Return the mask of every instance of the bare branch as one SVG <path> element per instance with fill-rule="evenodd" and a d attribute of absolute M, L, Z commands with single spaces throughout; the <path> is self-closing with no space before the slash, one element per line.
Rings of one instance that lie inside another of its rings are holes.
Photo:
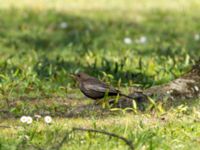
<path fill-rule="evenodd" d="M 130 141 L 124 137 L 120 136 L 116 134 L 105 131 L 93 129 L 78 128 L 74 128 L 71 130 L 75 131 L 78 130 L 76 131 L 81 131 L 92 132 L 104 134 L 112 137 L 115 137 L 122 140 L 128 145 L 131 150 L 134 150 L 134 147 L 131 141 Z"/>

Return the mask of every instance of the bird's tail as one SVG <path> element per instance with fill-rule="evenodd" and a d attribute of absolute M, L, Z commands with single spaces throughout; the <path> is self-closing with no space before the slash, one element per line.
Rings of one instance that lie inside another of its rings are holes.
<path fill-rule="evenodd" d="M 138 101 L 136 100 L 140 101 L 143 100 L 144 101 L 148 100 L 148 95 L 145 94 L 141 92 L 137 92 L 133 93 L 129 95 L 127 95 L 120 93 L 120 96 L 123 96 L 130 99 L 134 100 Z"/>
<path fill-rule="evenodd" d="M 134 97 L 124 94 L 120 93 L 120 96 L 123 96 L 130 99 L 134 99 Z"/>

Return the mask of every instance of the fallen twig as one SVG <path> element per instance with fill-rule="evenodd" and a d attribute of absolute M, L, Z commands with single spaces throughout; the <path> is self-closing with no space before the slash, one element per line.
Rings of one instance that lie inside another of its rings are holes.
<path fill-rule="evenodd" d="M 99 133 L 107 135 L 111 137 L 115 137 L 122 140 L 129 146 L 130 150 L 134 150 L 134 147 L 131 141 L 130 141 L 124 137 L 117 135 L 116 134 L 101 130 L 92 129 L 80 128 L 72 128 L 72 129 L 71 131 L 67 131 L 61 142 L 57 145 L 51 148 L 53 150 L 59 150 L 68 138 L 70 136 L 68 135 L 76 131 L 80 131 L 91 132 Z"/>
<path fill-rule="evenodd" d="M 78 128 L 74 128 L 71 130 L 75 131 L 79 131 L 94 132 L 103 134 L 113 137 L 115 137 L 122 140 L 128 145 L 131 150 L 134 150 L 134 147 L 131 141 L 130 141 L 124 137 L 120 136 L 116 134 L 101 130 L 92 129 Z"/>

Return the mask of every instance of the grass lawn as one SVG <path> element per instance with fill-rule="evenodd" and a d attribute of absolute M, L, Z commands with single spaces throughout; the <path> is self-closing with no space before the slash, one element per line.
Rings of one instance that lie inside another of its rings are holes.
<path fill-rule="evenodd" d="M 200 0 L 162 0 L 158 1 L 154 0 L 87 0 L 53 0 L 49 1 L 33 0 L 22 0 L 18 1 L 12 0 L 0 1 L 0 102 L 0 150 L 29 149 L 55 149 L 65 136 L 67 137 L 60 149 L 66 150 L 111 149 L 129 149 L 123 141 L 100 134 L 77 131 L 71 133 L 72 127 L 78 127 L 104 130 L 125 137 L 133 142 L 134 147 L 139 150 L 154 149 L 186 149 L 194 150 L 200 148 L 200 99 L 176 102 L 169 108 L 161 107 L 161 105 L 156 106 L 154 110 L 128 112 L 124 110 L 110 111 L 85 110 L 70 117 L 66 114 L 75 108 L 92 103 L 92 101 L 84 97 L 76 87 L 76 83 L 70 78 L 69 74 L 81 71 L 86 72 L 118 87 L 125 93 L 130 93 L 130 87 L 135 86 L 146 88 L 165 83 L 178 77 L 189 70 L 191 66 L 200 55 Z M 50 115 L 54 121 L 49 125 L 45 124 L 42 118 L 37 121 L 34 119 L 32 124 L 27 125 L 20 122 L 20 117 L 24 115 L 33 117 L 38 114 L 43 116 Z M 2 126 L 10 126 L 8 128 Z"/>

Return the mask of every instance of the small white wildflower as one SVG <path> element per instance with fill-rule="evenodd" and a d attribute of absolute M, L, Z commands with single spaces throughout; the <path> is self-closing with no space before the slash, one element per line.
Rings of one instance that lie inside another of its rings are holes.
<path fill-rule="evenodd" d="M 26 123 L 27 121 L 27 117 L 26 116 L 22 116 L 20 119 L 20 120 L 22 123 Z"/>
<path fill-rule="evenodd" d="M 27 117 L 27 124 L 31 124 L 33 120 L 32 117 L 28 116 Z"/>
<path fill-rule="evenodd" d="M 60 25 L 61 30 L 62 29 L 66 29 L 68 26 L 67 22 L 61 22 Z"/>
<path fill-rule="evenodd" d="M 124 43 L 127 44 L 131 44 L 132 43 L 132 39 L 128 37 L 125 37 L 124 39 Z"/>
<path fill-rule="evenodd" d="M 145 44 L 147 41 L 147 37 L 145 36 L 141 36 L 139 40 L 140 45 L 141 44 Z"/>
<path fill-rule="evenodd" d="M 195 34 L 194 37 L 195 42 L 196 41 L 200 40 L 200 35 L 199 34 Z"/>
<path fill-rule="evenodd" d="M 44 119 L 44 121 L 48 124 L 49 124 L 53 121 L 52 120 L 51 116 L 46 116 Z"/>

